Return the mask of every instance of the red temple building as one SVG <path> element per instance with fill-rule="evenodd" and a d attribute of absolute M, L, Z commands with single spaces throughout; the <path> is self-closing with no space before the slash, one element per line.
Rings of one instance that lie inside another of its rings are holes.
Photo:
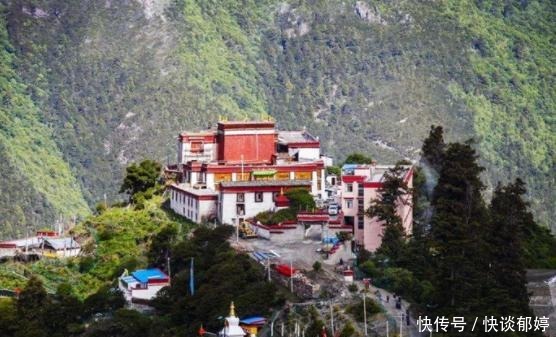
<path fill-rule="evenodd" d="M 320 154 L 320 140 L 305 131 L 277 131 L 273 121 L 258 121 L 236 122 L 218 122 L 216 129 L 199 132 L 184 132 L 178 136 L 178 170 L 181 182 L 171 186 L 171 206 L 174 211 L 196 222 L 216 220 L 221 223 L 233 224 L 254 216 L 260 212 L 288 207 L 283 193 L 292 188 L 306 188 L 316 197 L 323 197 L 325 193 L 325 166 Z"/>

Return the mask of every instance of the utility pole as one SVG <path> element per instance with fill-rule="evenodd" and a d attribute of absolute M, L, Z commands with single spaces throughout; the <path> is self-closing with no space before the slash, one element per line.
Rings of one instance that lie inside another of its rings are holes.
<path fill-rule="evenodd" d="M 367 336 L 368 336 L 367 327 L 367 322 L 366 305 L 366 293 L 364 290 L 363 297 L 363 305 L 364 327 L 364 335 Z"/>
<path fill-rule="evenodd" d="M 268 278 L 268 282 L 271 282 L 270 264 L 270 259 L 267 254 L 267 270 Z"/>
<path fill-rule="evenodd" d="M 332 301 L 330 303 L 331 324 L 331 330 L 333 337 L 334 335 L 334 317 Z"/>
<path fill-rule="evenodd" d="M 236 242 L 238 245 L 239 241 L 239 219 L 240 218 L 236 217 Z"/>
<path fill-rule="evenodd" d="M 172 280 L 171 273 L 170 261 L 170 257 L 168 255 L 167 260 L 167 267 L 169 279 L 169 284 L 171 285 Z"/>
<path fill-rule="evenodd" d="M 402 331 L 404 322 L 403 323 L 404 316 L 403 312 L 400 317 L 400 337 L 403 337 Z"/>
<path fill-rule="evenodd" d="M 290 259 L 290 290 L 292 294 L 293 292 L 293 263 L 291 257 Z"/>

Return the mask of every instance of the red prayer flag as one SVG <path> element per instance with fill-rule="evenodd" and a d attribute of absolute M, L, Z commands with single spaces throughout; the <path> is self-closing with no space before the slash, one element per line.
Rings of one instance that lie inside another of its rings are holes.
<path fill-rule="evenodd" d="M 206 334 L 206 330 L 204 329 L 202 325 L 201 326 L 198 331 L 199 336 L 204 336 Z"/>

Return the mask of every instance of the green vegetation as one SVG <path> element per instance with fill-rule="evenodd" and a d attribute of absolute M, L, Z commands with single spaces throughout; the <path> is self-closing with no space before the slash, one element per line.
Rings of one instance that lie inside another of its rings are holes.
<path fill-rule="evenodd" d="M 285 221 L 295 220 L 299 211 L 312 211 L 316 207 L 314 199 L 307 189 L 303 188 L 295 188 L 287 191 L 285 195 L 289 200 L 289 207 L 275 212 L 271 211 L 266 211 L 258 213 L 255 217 L 255 219 L 265 225 L 275 225 Z"/>
<path fill-rule="evenodd" d="M 364 306 L 362 298 L 361 300 L 358 300 L 356 304 L 348 306 L 346 309 L 346 312 L 351 314 L 359 322 L 363 322 L 364 318 L 363 312 Z M 367 318 L 371 317 L 371 316 L 376 314 L 382 312 L 383 310 L 379 304 L 371 298 L 367 297 L 365 302 L 365 307 L 367 315 Z"/>
<path fill-rule="evenodd" d="M 109 208 L 99 215 L 90 217 L 73 229 L 72 233 L 82 241 L 83 257 L 69 259 L 65 261 L 45 259 L 31 264 L 5 263 L 0 265 L 0 288 L 13 289 L 17 287 L 22 288 L 28 279 L 22 275 L 36 275 L 43 281 L 44 285 L 50 292 L 54 292 L 58 285 L 62 283 L 70 283 L 76 296 L 82 299 L 94 293 L 103 286 L 110 284 L 126 269 L 130 270 L 147 266 L 156 260 L 146 253 L 152 246 L 159 247 L 157 233 L 170 230 L 181 238 L 193 228 L 193 223 L 187 221 L 163 207 L 163 197 L 155 196 L 150 200 L 146 201 L 143 209 L 135 209 L 128 207 L 113 207 Z"/>
<path fill-rule="evenodd" d="M 356 1 L 210 1 L 174 0 L 166 2 L 102 1 L 27 0 L 8 3 L 1 11 L 3 90 L 15 98 L 3 103 L 0 148 L 2 180 L 0 214 L 4 221 L 2 233 L 22 234 L 24 224 L 49 225 L 60 215 L 85 214 L 84 198 L 92 207 L 106 194 L 110 200 L 120 199 L 117 187 L 127 163 L 149 157 L 165 162 L 175 157 L 174 136 L 185 129 L 205 128 L 221 116 L 232 119 L 257 118 L 270 114 L 284 130 L 305 126 L 322 140 L 324 151 L 341 163 L 353 151 L 368 153 L 379 162 L 393 162 L 405 157 L 414 158 L 430 124 L 443 124 L 453 140 L 476 136 L 490 187 L 520 177 L 527 183 L 532 208 L 539 222 L 551 226 L 556 215 L 553 178 L 555 136 L 553 114 L 554 109 L 555 27 L 551 23 L 556 4 L 552 1 L 491 0 L 397 1 L 363 1 L 371 15 L 363 19 L 355 10 Z"/>
<path fill-rule="evenodd" d="M 269 211 L 260 212 L 255 216 L 255 220 L 260 222 L 261 224 L 268 225 L 273 226 L 271 225 L 276 225 L 285 221 L 295 220 L 297 215 L 290 207 L 285 209 L 279 210 L 275 212 Z"/>
<path fill-rule="evenodd" d="M 233 228 L 229 226 L 219 226 L 212 230 L 202 227 L 198 228 L 190 240 L 178 242 L 172 246 L 171 266 L 175 274 L 171 287 L 167 288 L 153 304 L 162 318 L 160 323 L 168 335 L 194 335 L 201 324 L 209 331 L 216 331 L 222 327 L 222 321 L 217 318 L 228 313 L 230 302 L 234 300 L 238 316 L 253 314 L 267 314 L 272 307 L 283 302 L 276 292 L 276 284 L 266 282 L 263 268 L 245 254 L 238 254 L 230 246 L 227 240 L 233 232 Z M 189 287 L 190 269 L 190 260 L 194 258 L 195 293 L 191 295 Z"/>
<path fill-rule="evenodd" d="M 316 207 L 315 202 L 313 197 L 307 189 L 301 188 L 296 188 L 288 190 L 285 194 L 289 201 L 289 207 L 296 215 L 300 211 L 313 211 Z"/>
<path fill-rule="evenodd" d="M 163 236 L 171 238 L 172 243 L 168 245 L 172 255 L 171 264 L 173 272 L 172 286 L 166 288 L 153 304 L 157 310 L 154 314 L 146 315 L 137 311 L 122 309 L 125 301 L 120 291 L 109 287 L 102 287 L 83 300 L 76 296 L 73 283 L 60 283 L 55 292 L 47 293 L 40 278 L 32 276 L 17 299 L 0 302 L 0 326 L 3 336 L 9 337 L 30 336 L 111 336 L 116 337 L 139 336 L 183 336 L 195 334 L 201 323 L 210 331 L 216 331 L 223 326 L 219 316 L 228 314 L 230 302 L 235 301 L 238 315 L 268 314 L 270 306 L 283 304 L 283 299 L 277 296 L 274 284 L 266 282 L 263 269 L 246 255 L 236 253 L 230 246 L 227 240 L 232 232 L 231 227 L 221 226 L 213 230 L 203 227 L 197 229 L 189 240 L 181 240 L 178 232 L 166 232 Z M 189 259 L 195 257 L 195 295 L 189 293 Z M 149 255 L 157 253 L 150 250 Z M 155 263 L 159 267 L 166 267 L 159 264 Z"/>
<path fill-rule="evenodd" d="M 406 238 L 403 222 L 397 212 L 400 205 L 410 205 L 409 197 L 412 192 L 404 180 L 404 173 L 407 170 L 401 166 L 397 165 L 385 172 L 382 186 L 379 191 L 381 198 L 372 201 L 370 206 L 365 214 L 371 218 L 375 217 L 381 222 L 384 229 L 382 236 L 382 243 L 376 254 L 388 256 L 392 262 L 398 261 L 402 253 L 403 245 Z"/>
<path fill-rule="evenodd" d="M 344 161 L 344 164 L 369 164 L 373 162 L 373 159 L 370 157 L 360 153 L 352 153 L 348 155 Z"/>
<path fill-rule="evenodd" d="M 315 261 L 312 266 L 312 267 L 315 272 L 319 272 L 322 268 L 322 266 L 320 262 L 319 261 Z"/>
<path fill-rule="evenodd" d="M 458 316 L 471 317 L 489 315 L 499 316 L 516 315 L 532 315 L 526 288 L 525 268 L 540 265 L 547 266 L 554 262 L 556 256 L 554 248 L 556 240 L 550 233 L 535 222 L 528 203 L 523 199 L 526 192 L 524 182 L 519 179 L 507 185 L 498 185 L 488 206 L 482 195 L 485 188 L 480 178 L 484 169 L 479 164 L 479 157 L 472 146 L 473 142 L 444 144 L 442 128 L 433 127 L 424 143 L 422 168 L 416 170 L 414 197 L 416 204 L 413 236 L 408 241 L 401 240 L 396 250 L 392 250 L 388 241 L 384 241 L 375 254 L 360 254 L 358 261 L 360 269 L 370 277 L 377 286 L 386 288 L 403 296 L 414 304 L 416 310 L 434 316 Z M 543 250 L 533 260 L 530 250 L 533 244 L 539 243 Z M 386 198 L 382 202 L 394 205 L 397 199 Z M 425 176 L 423 172 L 428 169 L 433 171 Z M 434 184 L 432 194 L 429 184 Z"/>
<path fill-rule="evenodd" d="M 14 237 L 24 234 L 28 226 L 31 231 L 45 223 L 50 224 L 62 215 L 68 221 L 70 217 L 87 215 L 89 211 L 77 182 L 63 156 L 52 138 L 53 131 L 41 123 L 41 116 L 37 107 L 28 93 L 29 89 L 16 71 L 14 49 L 9 42 L 4 19 L 4 8 L 0 4 L 0 159 L 0 177 L 2 181 L 0 185 L 0 239 Z"/>
<path fill-rule="evenodd" d="M 535 189 L 532 205 L 541 219 L 548 222 L 556 211 L 554 202 L 556 194 L 545 182 L 554 180 L 553 168 L 555 163 L 554 146 L 556 142 L 556 133 L 554 129 L 554 116 L 552 112 L 556 110 L 556 97 L 554 89 L 554 67 L 556 60 L 555 44 L 556 26 L 551 22 L 556 8 L 555 2 L 529 1 L 511 1 L 507 2 L 491 1 L 449 1 L 443 9 L 443 15 L 452 18 L 464 32 L 473 49 L 468 55 L 474 79 L 470 81 L 459 80 L 458 85 L 452 84 L 449 89 L 456 98 L 462 99 L 473 113 L 475 131 L 481 142 L 480 151 L 490 176 L 494 182 L 505 176 L 509 181 L 521 176 L 529 187 Z"/>
<path fill-rule="evenodd" d="M 164 191 L 164 187 L 159 184 L 161 177 L 161 165 L 153 160 L 145 160 L 138 164 L 132 164 L 126 168 L 126 174 L 120 189 L 120 193 L 125 193 L 129 196 L 129 200 L 134 203 L 136 208 L 143 208 L 145 201 L 152 198 L 155 193 L 160 194 Z"/>

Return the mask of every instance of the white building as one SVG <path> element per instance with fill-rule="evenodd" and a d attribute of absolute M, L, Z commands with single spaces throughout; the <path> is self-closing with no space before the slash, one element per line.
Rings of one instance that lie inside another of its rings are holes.
<path fill-rule="evenodd" d="M 216 191 L 209 189 L 192 187 L 186 184 L 170 185 L 170 206 L 175 212 L 195 222 L 199 223 L 207 221 L 211 221 L 216 218 L 218 194 Z"/>
<path fill-rule="evenodd" d="M 134 271 L 129 275 L 126 270 L 123 275 L 119 279 L 119 288 L 124 294 L 124 296 L 128 302 L 137 303 L 144 303 L 152 300 L 161 289 L 170 284 L 170 277 L 159 269 L 155 268 L 153 269 L 143 269 Z"/>
<path fill-rule="evenodd" d="M 281 204 L 277 198 L 283 195 L 284 190 L 292 188 L 304 188 L 308 189 L 311 185 L 311 181 L 307 180 L 267 180 L 265 181 L 248 181 L 222 182 L 220 190 L 218 203 L 219 211 L 219 219 L 221 223 L 234 224 L 241 222 L 245 219 L 252 218 L 259 213 L 266 211 L 276 211 L 287 206 L 287 204 Z"/>

